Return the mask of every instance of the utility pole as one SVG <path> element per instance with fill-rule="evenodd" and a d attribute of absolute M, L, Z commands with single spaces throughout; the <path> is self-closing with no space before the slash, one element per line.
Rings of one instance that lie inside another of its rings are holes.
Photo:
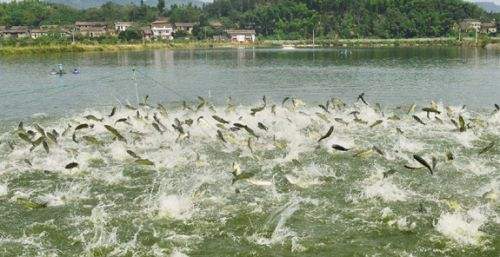
<path fill-rule="evenodd" d="M 313 34 L 313 48 L 315 48 L 315 28 L 314 27 L 312 32 Z"/>
<path fill-rule="evenodd" d="M 476 27 L 475 32 L 475 43 L 477 47 L 478 41 L 478 30 Z"/>

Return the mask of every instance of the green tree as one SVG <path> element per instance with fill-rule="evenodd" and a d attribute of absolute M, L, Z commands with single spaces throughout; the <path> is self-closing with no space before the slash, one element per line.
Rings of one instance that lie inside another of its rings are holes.
<path fill-rule="evenodd" d="M 119 33 L 118 38 L 125 41 L 131 41 L 138 40 L 142 39 L 142 33 L 140 30 L 140 29 L 134 27 L 130 27 L 126 29 L 126 30 Z"/>
<path fill-rule="evenodd" d="M 158 0 L 157 7 L 159 14 L 159 15 L 163 15 L 163 14 L 165 11 L 165 0 Z"/>

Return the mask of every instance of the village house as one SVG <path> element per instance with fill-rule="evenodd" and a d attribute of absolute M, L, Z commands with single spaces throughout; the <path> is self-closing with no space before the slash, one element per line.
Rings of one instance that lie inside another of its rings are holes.
<path fill-rule="evenodd" d="M 92 38 L 101 37 L 106 35 L 109 34 L 108 31 L 107 23 L 103 22 L 82 22 L 79 21 L 75 22 L 75 27 L 78 33 L 84 36 L 87 36 Z"/>
<path fill-rule="evenodd" d="M 151 29 L 153 33 L 153 37 L 157 39 L 173 39 L 173 36 L 174 28 L 170 22 L 166 18 L 162 18 L 155 21 L 151 23 Z"/>
<path fill-rule="evenodd" d="M 78 30 L 94 28 L 102 28 L 107 29 L 107 23 L 103 22 L 90 22 L 82 21 L 78 21 L 76 22 L 75 23 L 75 28 Z"/>
<path fill-rule="evenodd" d="M 479 31 L 481 28 L 481 23 L 479 20 L 473 19 L 466 19 L 462 21 L 460 25 L 461 29 L 462 30 L 468 32 Z"/>
<path fill-rule="evenodd" d="M 90 37 L 91 38 L 95 38 L 102 37 L 108 34 L 107 30 L 105 28 L 99 27 L 95 27 L 97 28 L 85 28 L 80 30 L 79 33 L 84 36 Z"/>
<path fill-rule="evenodd" d="M 29 32 L 29 28 L 26 26 L 13 26 L 9 27 L 4 27 L 4 28 L 1 33 L 3 38 L 25 38 L 30 36 Z"/>
<path fill-rule="evenodd" d="M 488 34 L 496 34 L 497 32 L 497 25 L 495 20 L 491 21 L 493 22 L 486 22 L 481 24 L 481 33 Z"/>
<path fill-rule="evenodd" d="M 132 22 L 116 22 L 115 25 L 115 29 L 117 32 L 121 32 L 125 31 L 129 28 L 133 26 L 135 24 Z"/>
<path fill-rule="evenodd" d="M 188 34 L 192 34 L 193 29 L 196 24 L 197 23 L 175 23 L 175 31 L 179 31 L 179 30 L 187 32 Z"/>
<path fill-rule="evenodd" d="M 49 35 L 49 30 L 45 28 L 35 28 L 30 30 L 30 34 L 31 38 L 35 39 L 40 37 Z"/>
<path fill-rule="evenodd" d="M 231 41 L 240 42 L 254 42 L 256 38 L 255 31 L 256 30 L 236 30 L 232 29 L 234 30 L 227 30 L 226 33 L 228 34 L 229 38 Z"/>

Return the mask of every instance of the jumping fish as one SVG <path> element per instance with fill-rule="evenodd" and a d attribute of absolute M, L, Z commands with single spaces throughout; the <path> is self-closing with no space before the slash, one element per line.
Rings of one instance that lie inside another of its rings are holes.
<path fill-rule="evenodd" d="M 49 138 L 53 143 L 57 144 L 57 139 L 56 135 L 50 132 L 47 132 L 46 134 L 48 139 Z"/>
<path fill-rule="evenodd" d="M 368 122 L 358 118 L 356 118 L 352 120 L 354 121 L 361 124 L 366 124 L 364 125 L 368 124 Z"/>
<path fill-rule="evenodd" d="M 156 122 L 153 122 L 152 125 L 156 130 L 162 134 L 163 134 L 164 131 L 161 130 L 159 126 Z"/>
<path fill-rule="evenodd" d="M 32 142 L 30 138 L 27 134 L 21 132 L 17 134 L 19 135 L 18 136 L 25 141 L 31 144 L 32 144 Z"/>
<path fill-rule="evenodd" d="M 32 148 L 31 146 L 30 151 L 32 151 L 43 142 L 44 142 L 45 138 L 46 137 L 40 136 L 39 138 L 32 142 Z"/>
<path fill-rule="evenodd" d="M 114 136 L 119 140 L 124 142 L 127 143 L 126 139 L 114 128 L 108 125 L 104 125 L 105 128 Z"/>
<path fill-rule="evenodd" d="M 88 128 L 91 127 L 87 124 L 79 124 L 79 125 L 75 127 L 75 131 Z"/>
<path fill-rule="evenodd" d="M 198 95 L 198 100 L 199 98 L 200 102 L 197 107 L 196 110 L 197 111 L 201 110 L 206 104 L 206 100 L 203 97 L 199 96 Z"/>
<path fill-rule="evenodd" d="M 379 125 L 383 122 L 382 120 L 379 120 L 375 121 L 371 126 L 370 124 L 370 128 L 373 128 Z"/>
<path fill-rule="evenodd" d="M 350 150 L 340 145 L 335 144 L 334 143 L 331 147 L 336 150 L 343 151 L 347 151 Z"/>
<path fill-rule="evenodd" d="M 185 109 L 193 111 L 193 109 L 192 108 L 188 106 L 186 101 L 182 101 L 183 110 L 187 110 Z"/>
<path fill-rule="evenodd" d="M 116 119 L 115 124 L 122 122 L 125 123 L 129 125 L 131 125 L 127 120 L 129 119 L 127 118 L 121 118 L 117 120 Z"/>
<path fill-rule="evenodd" d="M 102 142 L 100 141 L 96 138 L 92 136 L 85 136 L 81 137 L 89 144 L 100 145 L 102 145 Z"/>
<path fill-rule="evenodd" d="M 43 146 L 47 154 L 49 154 L 50 150 L 49 152 L 49 147 L 47 141 L 44 140 L 42 143 Z"/>
<path fill-rule="evenodd" d="M 62 136 L 65 137 L 72 127 L 69 123 L 67 127 L 62 133 Z"/>
<path fill-rule="evenodd" d="M 464 132 L 466 131 L 466 127 L 464 118 L 460 115 L 459 116 L 459 128 L 460 132 Z"/>
<path fill-rule="evenodd" d="M 365 105 L 369 105 L 368 104 L 365 100 L 364 97 L 365 93 L 362 93 L 358 96 L 357 101 L 361 100 Z"/>
<path fill-rule="evenodd" d="M 325 135 L 322 136 L 318 141 L 318 143 L 327 138 L 330 137 L 333 132 L 334 128 L 334 126 L 331 126 Z"/>
<path fill-rule="evenodd" d="M 449 161 L 454 160 L 454 157 L 452 153 L 451 152 L 447 152 L 446 155 L 447 160 Z"/>
<path fill-rule="evenodd" d="M 222 142 L 227 143 L 227 142 L 224 137 L 221 131 L 219 130 L 217 130 L 217 136 Z"/>
<path fill-rule="evenodd" d="M 154 163 L 151 161 L 147 159 L 138 159 L 133 162 L 139 165 L 152 166 L 154 166 Z"/>
<path fill-rule="evenodd" d="M 75 162 L 72 162 L 68 164 L 65 166 L 65 169 L 71 169 L 76 168 L 80 165 L 79 164 Z"/>
<path fill-rule="evenodd" d="M 103 118 L 100 118 L 100 119 L 93 115 L 87 115 L 83 117 L 85 118 L 85 119 L 94 121 L 98 122 L 102 122 L 103 120 Z"/>
<path fill-rule="evenodd" d="M 38 133 L 42 135 L 42 136 L 46 136 L 44 129 L 39 125 L 38 124 L 34 124 L 34 126 Z"/>
<path fill-rule="evenodd" d="M 163 124 L 162 123 L 157 116 L 155 112 L 155 114 L 153 116 L 154 121 L 164 129 L 166 129 L 166 126 Z"/>
<path fill-rule="evenodd" d="M 415 111 L 416 105 L 414 104 L 412 104 L 409 109 L 408 108 L 407 114 L 409 114 Z"/>
<path fill-rule="evenodd" d="M 244 126 L 243 129 L 244 129 L 251 135 L 257 138 L 259 137 L 254 131 L 254 130 L 247 126 Z"/>
<path fill-rule="evenodd" d="M 136 159 L 141 159 L 141 157 L 134 152 L 130 150 L 125 151 L 128 153 L 126 154 L 128 154 L 132 157 Z"/>
<path fill-rule="evenodd" d="M 266 106 L 264 104 L 264 106 L 253 108 L 251 110 L 251 115 L 254 116 L 255 116 L 255 114 L 264 110 Z"/>
<path fill-rule="evenodd" d="M 374 150 L 382 156 L 385 156 L 385 154 L 379 147 L 375 146 L 373 146 L 372 149 Z"/>
<path fill-rule="evenodd" d="M 268 131 L 268 127 L 263 124 L 262 122 L 258 122 L 258 128 L 259 128 L 265 131 Z"/>
<path fill-rule="evenodd" d="M 426 125 L 418 116 L 414 115 L 411 116 L 419 123 L 423 125 Z"/>
<path fill-rule="evenodd" d="M 16 201 L 18 203 L 29 209 L 38 209 L 45 208 L 47 207 L 47 203 L 38 203 L 34 201 L 24 198 L 17 198 Z"/>
<path fill-rule="evenodd" d="M 166 108 L 161 104 L 157 104 L 157 108 L 161 115 L 162 114 L 163 116 L 167 116 L 168 114 Z"/>
<path fill-rule="evenodd" d="M 113 117 L 116 112 L 116 107 L 113 107 L 110 114 L 109 113 L 108 117 Z"/>
<path fill-rule="evenodd" d="M 428 169 L 429 170 L 431 175 L 433 174 L 433 170 L 432 168 L 427 161 L 420 156 L 415 154 L 414 156 L 413 154 L 413 158 Z"/>
<path fill-rule="evenodd" d="M 480 155 L 485 153 L 492 149 L 495 145 L 495 142 L 494 141 L 492 142 L 487 146 L 481 150 L 479 151 L 478 155 Z"/>
<path fill-rule="evenodd" d="M 317 106 L 319 106 L 319 107 L 325 111 L 325 112 L 330 113 L 328 109 L 328 108 L 321 104 Z"/>
<path fill-rule="evenodd" d="M 285 103 L 292 98 L 288 97 L 285 97 L 283 101 L 282 102 L 282 107 L 284 107 Z"/>
<path fill-rule="evenodd" d="M 441 113 L 441 112 L 434 108 L 430 107 L 429 107 L 422 108 L 422 111 L 424 111 L 428 113 L 442 114 Z"/>
<path fill-rule="evenodd" d="M 252 154 L 254 153 L 254 151 L 252 145 L 252 139 L 250 136 L 247 140 L 247 146 Z"/>
<path fill-rule="evenodd" d="M 229 124 L 229 122 L 220 117 L 216 115 L 212 115 L 212 118 L 218 122 L 224 124 Z"/>

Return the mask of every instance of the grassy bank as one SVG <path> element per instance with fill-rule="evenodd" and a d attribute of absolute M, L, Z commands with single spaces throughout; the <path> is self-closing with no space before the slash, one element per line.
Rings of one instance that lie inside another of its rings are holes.
<path fill-rule="evenodd" d="M 231 42 L 197 41 L 147 42 L 149 43 L 121 44 L 81 44 L 83 43 L 71 44 L 33 45 L 31 46 L 0 46 L 0 54 L 5 55 L 48 53 L 79 52 L 104 52 L 127 51 L 136 51 L 150 49 L 199 49 L 222 48 L 255 47 L 280 47 L 284 45 L 291 45 L 298 48 L 321 47 L 408 47 L 435 46 L 455 46 L 478 47 L 483 47 L 489 44 L 495 45 L 500 43 L 500 38 L 490 38 L 486 41 L 482 40 L 476 44 L 475 39 L 471 38 L 466 38 L 461 41 L 454 38 L 417 38 L 413 39 L 340 39 L 336 40 L 326 39 L 321 39 L 315 40 L 314 46 L 312 40 L 262 40 L 255 43 L 240 44 Z"/>
<path fill-rule="evenodd" d="M 190 49 L 213 48 L 235 48 L 243 46 L 260 47 L 273 47 L 270 43 L 265 41 L 261 41 L 251 44 L 243 44 L 245 45 L 229 42 L 197 41 L 179 41 L 177 42 L 153 42 L 129 44 L 124 43 L 120 44 L 82 44 L 82 43 L 62 45 L 62 44 L 41 45 L 23 46 L 0 46 L 0 54 L 5 55 L 28 54 L 45 53 L 82 52 L 104 52 L 127 51 L 135 51 L 151 49 Z"/>

